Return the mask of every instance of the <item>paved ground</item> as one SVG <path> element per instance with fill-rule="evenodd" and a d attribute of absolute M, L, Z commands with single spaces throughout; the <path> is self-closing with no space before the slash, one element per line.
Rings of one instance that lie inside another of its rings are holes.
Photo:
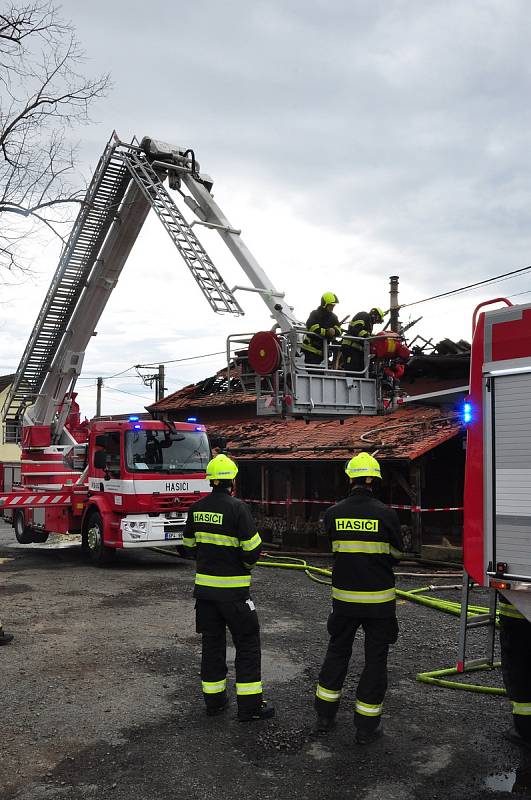
<path fill-rule="evenodd" d="M 390 656 L 390 688 L 386 699 L 385 738 L 368 749 L 354 745 L 351 715 L 355 685 L 362 658 L 362 644 L 355 650 L 337 730 L 325 737 L 312 736 L 314 686 L 326 644 L 327 588 L 309 581 L 303 573 L 257 570 L 254 595 L 262 621 L 265 683 L 279 714 L 272 722 L 243 725 L 235 721 L 233 708 L 222 718 L 207 719 L 202 710 L 198 673 L 199 642 L 193 628 L 192 563 L 154 553 L 126 556 L 110 569 L 95 569 L 84 562 L 78 547 L 16 546 L 10 529 L 0 520 L 0 618 L 16 638 L 12 645 L 0 648 L 1 703 L 0 800 L 80 800 L 84 798 L 123 800 L 200 800 L 331 798 L 369 800 L 444 800 L 452 798 L 504 798 L 512 791 L 531 791 L 531 758 L 507 743 L 499 735 L 510 719 L 505 699 L 429 687 L 415 681 L 416 672 L 454 664 L 458 620 L 408 603 L 399 604 L 401 637 Z M 402 588 L 426 585 L 426 578 L 399 578 Z"/>

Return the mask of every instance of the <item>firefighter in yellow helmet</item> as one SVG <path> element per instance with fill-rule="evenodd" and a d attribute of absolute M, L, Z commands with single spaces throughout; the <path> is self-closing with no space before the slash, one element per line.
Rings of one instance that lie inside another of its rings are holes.
<path fill-rule="evenodd" d="M 335 305 L 339 302 L 336 294 L 332 292 L 326 292 L 322 295 L 320 306 L 311 312 L 306 324 L 306 333 L 301 347 L 307 364 L 320 364 L 324 357 L 324 340 L 331 342 L 341 334 L 341 326 L 338 318 L 334 312 Z"/>
<path fill-rule="evenodd" d="M 226 650 L 226 628 L 230 631 L 236 651 L 235 663 L 238 718 L 241 722 L 266 719 L 274 715 L 274 709 L 263 700 L 261 676 L 261 653 L 258 615 L 250 595 L 251 571 L 260 554 L 261 540 L 249 509 L 244 502 L 231 495 L 238 469 L 235 463 L 224 454 L 219 454 L 208 463 L 206 475 L 213 491 L 190 507 L 184 532 L 183 545 L 195 556 L 197 564 L 194 593 L 196 600 L 196 631 L 202 635 L 201 675 L 203 695 L 208 716 L 212 716 L 224 711 L 228 704 Z"/>
<path fill-rule="evenodd" d="M 361 311 L 354 315 L 348 325 L 347 334 L 348 337 L 368 338 L 372 335 L 374 325 L 383 323 L 385 312 L 380 308 L 374 307 L 368 312 Z M 344 370 L 355 372 L 362 372 L 365 366 L 364 359 L 364 342 L 358 341 L 343 337 L 341 344 L 342 365 Z"/>
<path fill-rule="evenodd" d="M 350 494 L 325 512 L 324 527 L 330 539 L 334 558 L 332 578 L 332 611 L 328 618 L 327 627 L 330 639 L 324 662 L 319 675 L 314 706 L 318 716 L 316 730 L 325 733 L 334 726 L 356 632 L 361 626 L 365 635 L 365 665 L 357 686 L 354 716 L 357 744 L 369 744 L 382 735 L 381 716 L 387 684 L 387 660 L 389 645 L 396 642 L 398 634 L 393 566 L 400 557 L 403 546 L 397 514 L 374 496 L 381 480 L 380 464 L 370 454 L 361 452 L 348 462 L 345 471 L 350 480 Z"/>

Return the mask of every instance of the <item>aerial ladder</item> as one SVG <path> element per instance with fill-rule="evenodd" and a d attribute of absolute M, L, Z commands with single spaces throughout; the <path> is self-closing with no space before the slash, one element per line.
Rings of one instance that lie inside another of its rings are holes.
<path fill-rule="evenodd" d="M 150 546 L 166 539 L 180 542 L 188 505 L 210 489 L 203 475 L 209 450 L 204 426 L 158 420 L 96 421 L 81 424 L 74 390 L 88 344 L 150 210 L 158 217 L 215 313 L 244 314 L 234 294 L 237 289 L 259 292 L 274 321 L 274 330 L 258 332 L 247 337 L 248 362 L 255 375 L 258 414 L 277 414 L 341 416 L 379 413 L 383 407 L 380 381 L 365 370 L 360 374 L 347 374 L 328 364 L 306 367 L 299 348 L 304 329 L 291 308 L 260 266 L 212 196 L 212 179 L 201 171 L 193 150 L 146 138 L 126 144 L 113 133 L 98 164 L 83 201 L 1 411 L 9 440 L 19 435 L 22 446 L 21 486 L 0 495 L 0 509 L 10 509 L 17 539 L 23 543 L 44 541 L 50 532 L 81 533 L 83 543 L 97 563 L 105 562 L 117 548 Z M 229 288 L 194 232 L 195 225 L 217 231 L 242 268 L 251 285 Z M 176 192 L 197 219 L 189 224 L 168 190 Z M 194 457 L 181 457 L 186 448 Z"/>
<path fill-rule="evenodd" d="M 330 368 L 327 356 L 322 366 L 306 367 L 299 348 L 305 328 L 244 243 L 239 230 L 233 227 L 211 194 L 213 179 L 201 173 L 193 149 L 166 144 L 148 137 L 128 145 L 113 134 L 99 162 L 25 350 L 1 413 L 10 440 L 23 420 L 37 432 L 41 426 L 52 426 L 52 442 L 71 441 L 65 426 L 76 380 L 82 368 L 85 350 L 150 209 L 154 211 L 174 243 L 213 310 L 218 313 L 244 314 L 234 294 L 237 289 L 259 292 L 275 323 L 275 330 L 249 336 L 249 363 L 255 374 L 258 415 L 289 414 L 297 416 L 345 416 L 351 414 L 375 414 L 384 411 L 380 381 L 369 376 L 366 368 L 360 375 Z M 229 289 L 192 228 L 197 225 L 217 231 L 252 284 Z M 167 178 L 169 188 L 177 191 L 197 219 L 189 224 L 164 184 Z M 369 344 L 364 342 L 368 364 Z"/>
<path fill-rule="evenodd" d="M 242 309 L 164 185 L 165 171 L 155 169 L 144 151 L 136 144 L 124 144 L 113 134 L 98 164 L 24 352 L 2 410 L 2 418 L 9 432 L 25 416 L 25 424 L 39 427 L 53 425 L 52 441 L 72 440 L 64 426 L 69 411 L 73 389 L 82 367 L 85 350 L 115 286 L 150 209 L 154 211 L 174 243 L 213 310 L 218 313 L 244 314 Z"/>

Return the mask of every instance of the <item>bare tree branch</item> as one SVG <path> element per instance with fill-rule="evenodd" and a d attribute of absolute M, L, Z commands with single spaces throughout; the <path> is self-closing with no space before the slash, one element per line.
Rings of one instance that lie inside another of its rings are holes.
<path fill-rule="evenodd" d="M 84 55 L 71 24 L 63 19 L 52 0 L 27 0 L 19 3 L 11 2 L 0 10 L 0 272 L 28 271 L 23 250 L 27 239 L 40 225 L 63 238 L 57 227 L 72 219 L 74 207 L 82 201 L 85 188 L 80 180 L 76 186 L 76 149 L 69 140 L 73 127 L 90 122 L 89 111 L 92 103 L 106 94 L 110 85 L 108 75 L 92 78 L 82 75 Z M 11 227 L 8 219 L 16 221 Z"/>

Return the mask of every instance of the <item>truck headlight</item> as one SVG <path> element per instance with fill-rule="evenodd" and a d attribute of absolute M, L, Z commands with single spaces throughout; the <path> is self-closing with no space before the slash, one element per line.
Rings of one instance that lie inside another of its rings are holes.
<path fill-rule="evenodd" d="M 123 521 L 123 530 L 131 533 L 135 532 L 140 533 L 144 533 L 147 528 L 147 523 L 138 521 Z"/>

